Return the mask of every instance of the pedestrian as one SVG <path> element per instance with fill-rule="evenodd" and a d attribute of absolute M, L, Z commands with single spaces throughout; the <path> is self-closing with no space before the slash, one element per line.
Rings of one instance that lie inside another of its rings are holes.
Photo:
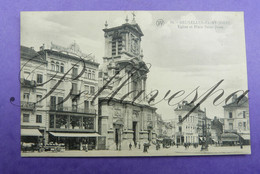
<path fill-rule="evenodd" d="M 139 141 L 138 147 L 140 150 L 141 146 L 140 142 Z"/>
<path fill-rule="evenodd" d="M 148 153 L 148 152 L 147 148 L 148 150 L 147 146 L 148 147 L 146 143 L 144 143 L 144 147 L 143 151 L 144 153 Z"/>
<path fill-rule="evenodd" d="M 131 141 L 129 145 L 129 150 L 131 150 L 132 146 Z"/>
<path fill-rule="evenodd" d="M 137 147 L 137 142 L 134 142 L 135 148 Z"/>

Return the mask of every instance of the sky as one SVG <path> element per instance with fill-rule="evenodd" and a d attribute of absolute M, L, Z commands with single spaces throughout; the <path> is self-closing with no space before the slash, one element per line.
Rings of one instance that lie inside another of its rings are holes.
<path fill-rule="evenodd" d="M 177 12 L 169 11 L 135 11 L 135 20 L 141 28 L 144 34 L 141 45 L 144 56 L 143 60 L 152 65 L 148 75 L 147 86 L 147 91 L 158 90 L 159 94 L 155 101 L 161 100 L 165 95 L 168 90 L 172 90 L 168 97 L 181 90 L 186 91 L 183 95 L 172 100 L 170 104 L 175 104 L 182 100 L 197 87 L 199 96 L 223 79 L 224 80 L 217 89 L 224 89 L 224 96 L 219 100 L 222 101 L 230 94 L 238 90 L 247 90 L 246 48 L 245 47 L 244 24 L 243 12 L 187 12 L 181 11 Z M 103 31 L 106 20 L 108 24 L 108 28 L 122 25 L 125 21 L 126 15 L 131 23 L 133 16 L 131 11 L 119 11 L 63 12 L 59 12 L 21 12 L 21 45 L 32 47 L 37 51 L 43 43 L 48 48 L 52 43 L 66 47 L 75 41 L 79 46 L 83 53 L 95 55 L 96 61 L 101 64 L 103 63 L 104 49 L 105 44 Z M 211 118 L 218 117 L 224 117 L 223 103 L 217 106 L 212 105 L 214 99 L 218 93 L 209 98 L 201 105 L 201 109 L 206 108 L 207 116 Z M 169 106 L 168 101 L 164 100 L 156 105 L 158 113 L 162 115 L 163 119 L 173 119 L 175 106 Z M 190 101 L 194 97 L 193 93 L 187 100 Z"/>

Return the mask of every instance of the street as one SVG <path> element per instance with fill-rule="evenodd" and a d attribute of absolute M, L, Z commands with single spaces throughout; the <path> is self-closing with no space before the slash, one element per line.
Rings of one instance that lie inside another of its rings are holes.
<path fill-rule="evenodd" d="M 104 157 L 115 156 L 115 157 L 119 156 L 123 157 L 124 156 L 133 156 L 131 157 L 138 156 L 182 156 L 203 155 L 225 155 L 238 154 L 236 155 L 243 154 L 251 154 L 251 151 L 250 146 L 243 146 L 243 149 L 240 148 L 240 146 L 223 146 L 225 147 L 217 146 L 219 147 L 213 146 L 209 146 L 208 151 L 201 151 L 201 145 L 197 148 L 192 147 L 192 146 L 187 149 L 186 150 L 184 146 L 179 146 L 178 149 L 176 145 L 167 149 L 165 148 L 161 148 L 158 152 L 155 148 L 155 146 L 151 146 L 148 150 L 148 153 L 144 153 L 143 150 L 144 149 L 132 148 L 132 150 L 117 151 L 107 150 L 94 150 L 86 152 L 77 150 L 73 151 L 57 152 L 44 152 L 38 153 L 40 152 L 22 152 L 21 155 L 23 157 Z"/>

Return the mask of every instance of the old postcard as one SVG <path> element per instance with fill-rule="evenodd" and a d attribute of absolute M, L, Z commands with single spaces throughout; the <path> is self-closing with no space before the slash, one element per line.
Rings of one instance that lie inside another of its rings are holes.
<path fill-rule="evenodd" d="M 243 12 L 147 11 L 97 11 L 61 12 L 21 12 L 20 80 L 21 88 L 21 157 L 87 157 L 110 156 L 174 156 L 250 154 L 250 134 L 246 56 Z"/>

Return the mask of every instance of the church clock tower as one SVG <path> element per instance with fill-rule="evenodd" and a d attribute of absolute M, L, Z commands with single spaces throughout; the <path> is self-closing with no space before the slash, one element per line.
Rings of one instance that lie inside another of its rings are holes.
<path fill-rule="evenodd" d="M 128 60 L 135 57 L 139 59 L 142 59 L 143 55 L 142 56 L 141 43 L 141 37 L 143 36 L 143 32 L 141 30 L 139 26 L 135 21 L 135 17 L 133 13 L 133 19 L 131 23 L 128 23 L 128 18 L 126 18 L 126 23 L 120 26 L 109 28 L 107 22 L 105 25 L 106 29 L 103 29 L 105 38 L 105 54 L 104 59 L 109 59 L 107 60 L 113 59 Z"/>

